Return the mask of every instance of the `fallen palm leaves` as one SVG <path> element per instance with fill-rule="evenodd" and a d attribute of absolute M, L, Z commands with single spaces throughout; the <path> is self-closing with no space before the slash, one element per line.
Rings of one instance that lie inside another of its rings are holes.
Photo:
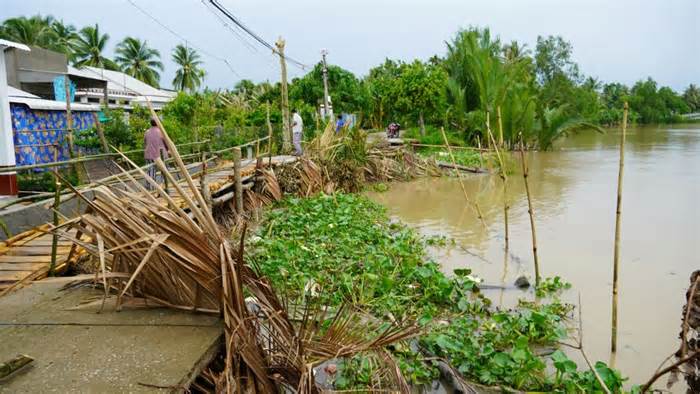
<path fill-rule="evenodd" d="M 688 385 L 688 392 L 700 392 L 700 271 L 694 271 L 690 277 L 690 286 L 686 294 L 686 304 L 683 309 L 681 329 L 680 337 L 681 341 L 681 345 L 678 351 L 664 360 L 655 373 L 646 384 L 642 386 L 640 391 L 643 393 L 650 389 L 655 382 L 664 375 L 669 374 L 667 388 L 671 388 L 679 379 L 679 375 L 683 375 Z M 667 367 L 662 368 L 668 361 L 675 357 L 676 361 Z"/>
<path fill-rule="evenodd" d="M 434 159 L 424 158 L 401 146 L 392 146 L 385 142 L 368 146 L 366 133 L 358 129 L 348 129 L 336 133 L 332 123 L 329 123 L 325 130 L 306 145 L 306 156 L 295 163 L 282 167 L 277 175 L 281 188 L 286 193 L 306 197 L 321 192 L 329 194 L 334 191 L 355 192 L 361 191 L 367 182 L 407 181 L 420 176 L 440 176 L 442 172 Z"/>
<path fill-rule="evenodd" d="M 72 237 L 60 229 L 55 230 L 80 245 L 99 260 L 105 292 L 116 291 L 118 309 L 127 301 L 136 301 L 188 311 L 219 314 L 223 317 L 225 336 L 225 368 L 217 378 L 217 386 L 226 392 L 274 392 L 281 387 L 302 393 L 317 392 L 312 369 L 329 359 L 350 356 L 359 352 L 379 351 L 388 344 L 417 335 L 417 328 L 410 324 L 388 324 L 377 322 L 350 308 L 342 307 L 331 312 L 317 304 L 313 296 L 306 296 L 302 307 L 304 319 L 300 322 L 293 322 L 288 315 L 287 302 L 279 298 L 271 283 L 243 260 L 243 240 L 236 249 L 231 245 L 228 236 L 218 225 L 164 128 L 160 125 L 184 186 L 172 180 L 175 196 L 183 201 L 182 206 L 151 178 L 141 171 L 141 175 L 155 191 L 151 192 L 131 177 L 118 188 L 96 187 L 92 201 L 73 188 L 72 190 L 88 204 L 88 212 L 65 225 L 74 227 L 95 241 L 89 243 Z M 301 163 L 307 177 L 305 194 L 319 186 L 320 172 L 311 161 Z M 262 203 L 259 196 L 269 195 L 273 200 L 281 196 L 280 186 L 268 181 L 266 191 L 250 197 L 248 201 L 252 206 Z M 107 275 L 107 271 L 125 275 Z M 165 168 L 159 160 L 157 166 Z"/>

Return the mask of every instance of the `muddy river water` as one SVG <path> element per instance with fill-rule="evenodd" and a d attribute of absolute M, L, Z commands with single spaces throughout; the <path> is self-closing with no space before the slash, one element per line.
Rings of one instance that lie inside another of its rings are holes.
<path fill-rule="evenodd" d="M 660 362 L 677 349 L 682 307 L 690 273 L 700 266 L 700 124 L 651 127 L 639 127 L 628 130 L 625 164 L 622 213 L 618 352 L 614 363 L 633 383 L 643 383 L 652 375 Z M 606 134 L 584 133 L 567 138 L 549 152 L 529 153 L 530 183 L 535 212 L 541 273 L 544 277 L 560 276 L 574 286 L 562 295 L 566 301 L 577 303 L 579 292 L 583 308 L 584 345 L 591 358 L 609 362 L 613 248 L 620 131 L 612 128 Z M 469 267 L 489 285 L 511 285 L 519 275 L 534 276 L 530 228 L 523 179 L 519 171 L 509 176 L 510 254 L 504 258 L 503 193 L 500 178 L 489 175 L 465 175 L 467 193 L 477 197 L 487 224 L 486 229 L 466 204 L 457 179 L 444 177 L 393 184 L 388 192 L 370 194 L 372 199 L 385 205 L 393 216 L 429 235 L 442 234 L 456 240 L 455 246 L 433 250 L 435 257 L 449 274 L 454 268 Z M 531 298 L 532 294 L 510 289 L 485 291 L 495 305 L 512 306 L 519 297 Z M 680 381 L 672 391 L 685 392 L 685 386 Z"/>

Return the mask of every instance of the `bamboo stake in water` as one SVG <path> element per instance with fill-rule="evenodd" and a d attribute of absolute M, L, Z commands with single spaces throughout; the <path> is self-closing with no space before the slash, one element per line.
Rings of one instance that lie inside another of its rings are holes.
<path fill-rule="evenodd" d="M 534 212 L 528 180 L 528 170 L 524 148 L 524 143 L 521 134 L 520 150 L 522 170 L 528 205 L 528 211 L 531 227 L 532 245 L 535 273 L 536 286 L 539 286 L 540 282 L 540 278 L 539 263 L 537 251 L 537 243 L 535 223 L 534 216 Z"/>
<path fill-rule="evenodd" d="M 459 180 L 465 199 L 468 204 L 472 205 L 476 212 L 479 219 L 484 227 L 486 227 L 486 224 L 479 206 L 476 201 L 472 203 L 469 197 L 463 182 L 461 172 L 457 171 L 458 176 Z M 446 146 L 454 168 L 458 168 L 457 167 L 456 161 L 451 149 L 450 145 L 443 127 L 441 127 L 441 132 L 443 136 Z"/>
<path fill-rule="evenodd" d="M 617 349 L 617 334 L 618 312 L 618 289 L 620 245 L 621 213 L 622 192 L 624 168 L 624 151 L 626 134 L 628 111 L 628 103 L 624 102 L 624 107 L 622 125 L 622 130 L 620 144 L 619 167 L 617 191 L 614 251 L 613 278 L 612 304 L 611 341 L 611 352 L 615 353 Z"/>
<path fill-rule="evenodd" d="M 509 231 L 508 214 L 509 208 L 507 200 L 508 193 L 507 184 L 507 176 L 505 170 L 505 166 L 497 144 L 491 131 L 489 121 L 489 114 L 487 111 L 486 116 L 486 126 L 488 135 L 491 142 L 493 143 L 499 164 L 500 169 L 499 174 L 503 184 L 504 219 L 505 235 L 505 252 L 507 256 L 509 246 Z M 499 116 L 498 120 L 501 139 L 502 137 L 502 126 L 500 120 L 500 108 L 499 106 L 498 116 Z"/>

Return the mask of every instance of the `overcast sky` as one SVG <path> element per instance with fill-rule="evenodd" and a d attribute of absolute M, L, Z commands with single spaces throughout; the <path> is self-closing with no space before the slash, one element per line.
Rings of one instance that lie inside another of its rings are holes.
<path fill-rule="evenodd" d="M 388 57 L 407 61 L 445 54 L 445 40 L 450 40 L 458 29 L 470 26 L 488 26 L 505 41 L 518 40 L 534 50 L 537 35 L 560 35 L 573 44 L 573 56 L 585 74 L 597 77 L 605 82 L 617 81 L 629 84 L 648 76 L 677 90 L 682 90 L 690 83 L 700 84 L 700 0 L 375 0 L 276 0 L 220 0 L 220 2 L 266 40 L 272 42 L 281 34 L 287 41 L 287 54 L 307 64 L 318 62 L 321 47 L 329 50 L 329 62 L 348 69 L 361 76 Z M 204 84 L 214 88 L 230 88 L 241 78 L 275 81 L 279 80 L 279 62 L 263 47 L 232 32 L 199 0 L 132 0 L 189 41 L 191 45 L 228 59 L 238 75 L 218 60 L 203 55 L 208 74 Z M 23 15 L 48 14 L 80 27 L 96 23 L 110 35 L 108 55 L 112 55 L 115 44 L 128 35 L 142 38 L 161 52 L 165 68 L 160 83 L 169 88 L 176 68 L 170 59 L 172 48 L 182 41 L 153 22 L 125 0 L 0 0 L 0 19 Z M 305 72 L 290 65 L 290 78 Z"/>

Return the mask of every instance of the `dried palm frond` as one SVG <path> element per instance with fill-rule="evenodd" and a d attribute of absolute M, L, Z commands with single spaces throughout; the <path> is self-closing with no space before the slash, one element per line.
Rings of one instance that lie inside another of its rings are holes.
<path fill-rule="evenodd" d="M 94 199 L 89 199 L 79 191 L 72 189 L 89 207 L 89 211 L 74 221 L 74 226 L 93 241 L 89 243 L 77 240 L 91 254 L 99 258 L 105 291 L 117 291 L 117 309 L 126 301 L 133 302 L 140 300 L 148 303 L 183 310 L 223 315 L 225 338 L 224 370 L 215 383 L 219 392 L 248 391 L 275 392 L 280 385 L 306 394 L 317 391 L 313 378 L 313 367 L 331 358 L 346 357 L 361 352 L 379 350 L 391 343 L 417 335 L 417 328 L 410 324 L 388 325 L 377 322 L 348 308 L 341 308 L 332 313 L 310 301 L 305 303 L 302 323 L 292 323 L 285 306 L 268 280 L 244 262 L 243 255 L 245 223 L 241 232 L 239 246 L 234 249 L 226 232 L 221 229 L 205 202 L 166 131 L 158 122 L 175 162 L 179 183 L 166 170 L 166 175 L 176 195 L 172 197 L 154 180 L 140 170 L 141 176 L 155 191 L 150 191 L 132 177 L 119 188 L 111 189 L 105 186 L 94 188 Z M 319 192 L 326 184 L 320 168 L 311 161 L 302 161 L 300 165 L 305 193 Z M 281 196 L 279 185 L 269 181 L 266 193 L 246 192 L 246 205 L 250 208 L 257 208 Z M 257 307 L 255 311 L 245 300 L 249 294 Z M 68 233 L 55 229 L 61 236 L 70 237 Z M 164 164 L 158 159 L 157 166 L 165 170 Z M 107 271 L 117 273 L 125 275 L 107 275 Z M 272 181 L 274 174 L 265 176 Z"/>

